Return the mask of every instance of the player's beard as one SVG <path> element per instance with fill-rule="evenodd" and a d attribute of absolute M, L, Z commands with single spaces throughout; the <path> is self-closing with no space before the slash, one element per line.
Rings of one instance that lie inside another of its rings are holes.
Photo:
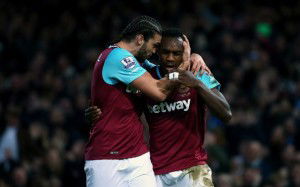
<path fill-rule="evenodd" d="M 147 45 L 143 44 L 138 52 L 136 56 L 136 59 L 141 63 L 142 63 L 148 58 L 147 49 L 146 51 L 146 46 Z"/>

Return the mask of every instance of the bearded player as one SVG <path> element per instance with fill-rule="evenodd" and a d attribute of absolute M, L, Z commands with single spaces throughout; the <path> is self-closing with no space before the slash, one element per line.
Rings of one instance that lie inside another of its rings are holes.
<path fill-rule="evenodd" d="M 150 187 L 156 186 L 149 153 L 143 138 L 143 127 L 139 118 L 140 114 L 135 96 L 127 88 L 128 84 L 142 91 L 143 93 L 156 100 L 164 100 L 167 94 L 167 86 L 169 81 L 153 79 L 149 73 L 141 66 L 139 62 L 143 62 L 156 51 L 161 39 L 161 27 L 159 23 L 152 18 L 146 16 L 142 16 L 133 20 L 124 30 L 120 41 L 106 49 L 101 53 L 94 67 L 92 79 L 91 90 L 92 103 L 101 108 L 104 115 L 100 118 L 90 131 L 90 136 L 85 151 L 85 164 L 86 182 L 88 187 L 109 186 L 113 187 L 134 186 L 141 186 L 143 183 Z"/>
<path fill-rule="evenodd" d="M 207 74 L 193 76 L 190 72 L 181 71 L 178 78 L 182 85 L 175 90 L 164 102 L 158 102 L 146 97 L 145 102 L 146 109 L 144 111 L 149 125 L 150 141 L 150 152 L 151 160 L 156 177 L 157 186 L 213 186 L 210 167 L 206 164 L 207 154 L 202 147 L 204 140 L 204 136 L 206 125 L 206 115 L 207 107 L 223 121 L 229 121 L 231 117 L 231 113 L 230 108 L 226 100 L 219 91 L 220 85 L 213 77 Z M 184 39 L 182 33 L 177 30 L 172 29 L 163 32 L 161 47 L 159 51 L 160 60 L 161 60 L 160 66 L 155 66 L 149 70 L 151 74 L 154 78 L 160 79 L 178 68 L 182 61 L 183 51 L 183 43 Z M 95 110 L 93 116 L 97 116 Z"/>

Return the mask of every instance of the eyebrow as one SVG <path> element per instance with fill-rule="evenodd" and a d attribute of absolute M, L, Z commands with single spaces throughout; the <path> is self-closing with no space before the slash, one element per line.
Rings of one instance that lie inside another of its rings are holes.
<path fill-rule="evenodd" d="M 163 48 L 161 49 L 163 52 L 167 52 L 178 53 L 183 53 L 183 51 L 181 50 L 171 50 L 167 48 Z"/>

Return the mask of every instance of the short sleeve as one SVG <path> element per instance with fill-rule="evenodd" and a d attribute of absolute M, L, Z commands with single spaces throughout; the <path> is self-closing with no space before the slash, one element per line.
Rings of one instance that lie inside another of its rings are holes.
<path fill-rule="evenodd" d="M 219 91 L 221 86 L 220 84 L 214 77 L 209 75 L 209 74 L 205 73 L 204 72 L 201 76 L 199 72 L 196 76 L 198 80 L 202 81 L 209 89 L 217 88 Z"/>
<path fill-rule="evenodd" d="M 138 62 L 134 56 L 128 51 L 124 49 L 120 48 L 114 48 L 107 57 L 104 63 L 103 70 L 102 69 L 103 80 L 108 84 L 109 84 L 113 85 L 119 83 L 117 82 L 121 82 L 127 85 L 139 77 L 143 75 L 146 71 Z"/>

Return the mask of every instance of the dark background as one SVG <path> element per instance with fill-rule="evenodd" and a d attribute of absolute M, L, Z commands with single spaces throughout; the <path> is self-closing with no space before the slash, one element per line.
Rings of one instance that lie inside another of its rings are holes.
<path fill-rule="evenodd" d="M 193 52 L 200 53 L 222 86 L 222 91 L 232 107 L 233 117 L 229 124 L 223 124 L 211 115 L 208 119 L 208 129 L 205 143 L 209 154 L 209 164 L 213 171 L 215 186 L 300 186 L 300 101 L 299 97 L 300 91 L 300 1 L 291 0 L 282 2 L 245 0 L 241 1 L 215 0 L 200 1 L 158 0 L 148 0 L 130 1 L 112 0 L 108 2 L 92 0 L 64 1 L 53 0 L 19 1 L 0 0 L 0 162 L 0 186 L 85 186 L 85 178 L 83 168 L 84 160 L 83 155 L 84 145 L 87 140 L 89 126 L 84 120 L 84 110 L 88 105 L 90 94 L 90 81 L 91 69 L 100 51 L 116 38 L 126 24 L 138 15 L 149 15 L 159 20 L 164 27 L 180 27 L 190 40 Z"/>

